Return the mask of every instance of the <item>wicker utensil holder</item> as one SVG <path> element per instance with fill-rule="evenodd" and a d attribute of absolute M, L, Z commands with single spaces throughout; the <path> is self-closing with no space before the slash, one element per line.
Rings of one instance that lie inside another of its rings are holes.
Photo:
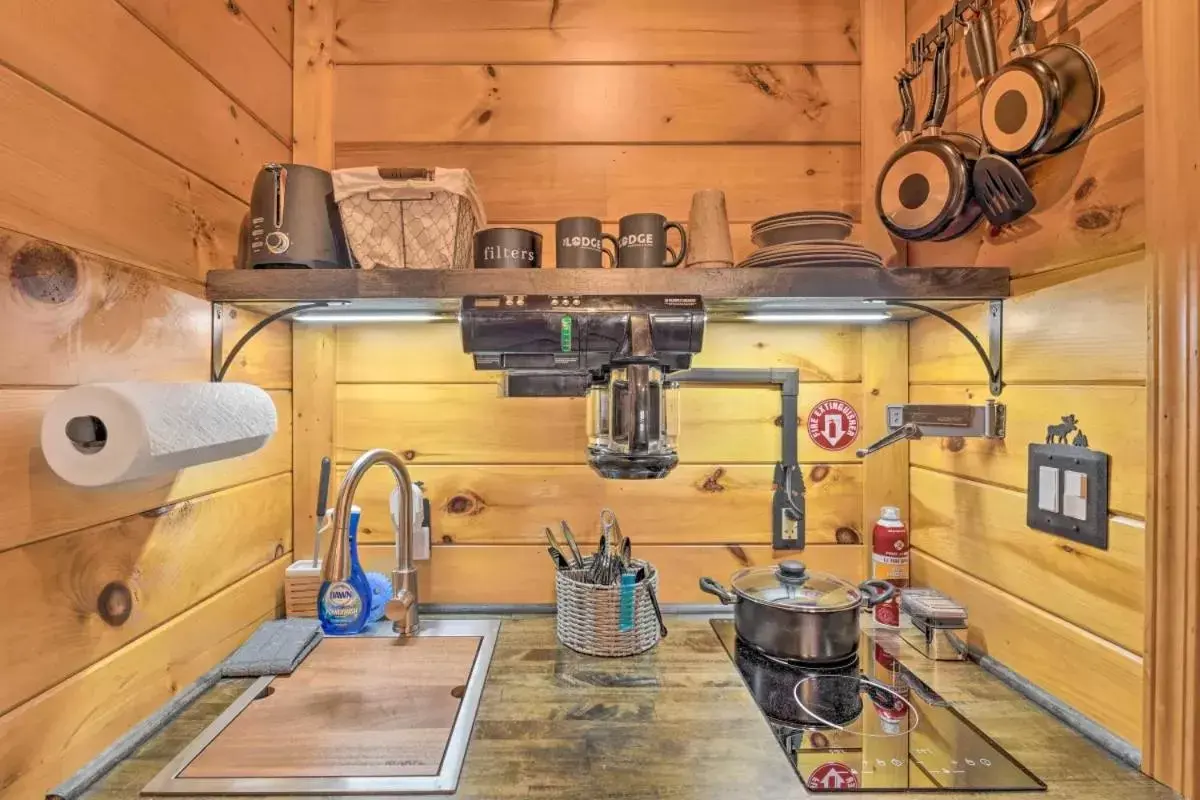
<path fill-rule="evenodd" d="M 649 585 L 657 591 L 658 581 L 657 571 L 647 562 L 634 559 L 631 563 L 634 569 L 647 567 L 647 578 L 634 585 L 633 627 L 626 631 L 620 631 L 621 585 L 599 586 L 586 582 L 587 568 L 592 560 L 589 556 L 584 561 L 584 568 L 558 571 L 556 575 L 556 629 L 558 640 L 571 649 L 584 654 L 607 657 L 624 657 L 647 651 L 658 643 L 661 635 L 649 594 Z"/>

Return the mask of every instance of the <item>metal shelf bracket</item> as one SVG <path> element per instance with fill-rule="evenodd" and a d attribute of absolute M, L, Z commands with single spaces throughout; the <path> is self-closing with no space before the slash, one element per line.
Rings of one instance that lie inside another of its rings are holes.
<path fill-rule="evenodd" d="M 237 355 L 257 334 L 271 323 L 304 311 L 328 306 L 329 302 L 318 301 L 298 304 L 281 310 L 266 317 L 254 325 L 238 340 L 230 350 L 228 356 L 224 356 L 224 320 L 227 305 L 232 319 L 233 308 L 230 304 L 219 302 L 212 302 L 211 323 L 211 371 L 210 378 L 212 382 L 221 382 L 232 365 Z"/>
<path fill-rule="evenodd" d="M 988 376 L 990 393 L 994 397 L 999 397 L 1003 389 L 1003 300 L 990 300 L 987 309 L 988 347 L 987 352 L 977 337 L 967 327 L 944 311 L 918 303 L 903 301 L 890 301 L 889 305 L 917 310 L 937 318 L 950 325 L 968 340 L 982 361 Z"/>

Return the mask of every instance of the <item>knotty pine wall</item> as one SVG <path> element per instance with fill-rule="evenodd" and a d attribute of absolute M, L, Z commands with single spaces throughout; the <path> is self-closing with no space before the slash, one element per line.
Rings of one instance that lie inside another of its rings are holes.
<path fill-rule="evenodd" d="M 599 216 L 612 231 L 623 214 L 651 210 L 685 221 L 693 190 L 711 186 L 725 189 L 738 257 L 750 251 L 749 224 L 762 216 L 798 208 L 861 209 L 859 0 L 655 2 L 489 2 L 342 0 L 336 6 L 333 131 L 337 165 L 466 166 L 476 178 L 490 222 L 541 229 L 552 267 L 554 219 L 581 214 Z M 403 454 L 431 497 L 435 548 L 422 577 L 422 600 L 445 603 L 552 603 L 554 584 L 541 530 L 565 517 L 586 542 L 594 541 L 600 507 L 612 505 L 639 554 L 661 567 L 664 602 L 712 602 L 695 587 L 701 574 L 726 579 L 736 568 L 783 557 L 770 551 L 770 482 L 779 451 L 777 391 L 685 388 L 680 467 L 666 480 L 648 483 L 603 481 L 585 465 L 585 413 L 583 400 L 500 399 L 494 374 L 474 372 L 453 325 L 297 329 L 297 361 L 316 382 L 310 418 L 332 417 L 332 445 L 342 471 L 362 450 L 383 445 Z M 905 391 L 906 326 L 880 328 L 713 325 L 698 364 L 709 366 L 795 366 L 802 372 L 801 424 L 818 401 L 838 396 L 882 421 L 879 398 Z M 800 433 L 810 505 L 806 562 L 852 577 L 864 573 L 862 533 L 879 508 L 852 449 L 830 454 L 816 448 Z M 385 504 L 390 478 L 381 470 L 365 479 L 361 493 L 367 562 L 386 570 L 392 559 Z"/>
<path fill-rule="evenodd" d="M 177 0 L 11 0 L 0 7 L 0 243 L 0 513 L 0 582 L 6 589 L 0 625 L 0 797 L 39 798 L 231 651 L 260 621 L 277 615 L 291 544 L 291 336 L 286 326 L 270 326 L 241 356 L 229 377 L 268 388 L 279 409 L 280 432 L 264 450 L 242 459 L 199 467 L 133 490 L 79 490 L 60 481 L 47 467 L 37 441 L 43 408 L 64 388 L 79 383 L 120 380 L 205 381 L 209 375 L 211 314 L 202 289 L 207 269 L 231 267 L 253 177 L 263 161 L 288 159 L 291 133 L 291 14 L 286 0 Z M 228 343 L 256 320 L 240 314 L 225 321 Z"/>
<path fill-rule="evenodd" d="M 908 258 L 915 265 L 962 263 L 1012 266 L 1015 296 L 1005 307 L 1004 348 L 1008 434 L 1006 441 L 926 440 L 910 445 L 914 580 L 943 589 L 970 607 L 972 644 L 1134 745 L 1141 747 L 1144 638 L 1147 336 L 1142 97 L 1141 9 L 1139 0 L 1066 0 L 1056 16 L 1042 25 L 1039 40 L 1079 43 L 1096 60 L 1107 99 L 1098 125 L 1081 146 L 1041 163 L 1029 173 L 1040 206 L 1031 217 L 1000 231 L 983 229 L 954 243 L 910 245 Z M 1073 412 L 1094 448 L 1111 454 L 1110 545 L 1107 552 L 1027 528 L 1025 524 L 1026 444 L 1044 440 L 1046 426 Z M 989 396 L 980 363 L 962 338 L 934 319 L 910 325 L 910 394 L 914 402 L 981 402 Z M 946 128 L 978 132 L 978 100 L 962 53 L 955 60 L 955 107 Z M 909 36 L 929 28 L 944 2 L 908 0 Z M 1000 43 L 1012 40 L 1016 4 L 999 3 L 996 9 Z M 983 336 L 985 311 L 977 305 L 954 315 Z"/>

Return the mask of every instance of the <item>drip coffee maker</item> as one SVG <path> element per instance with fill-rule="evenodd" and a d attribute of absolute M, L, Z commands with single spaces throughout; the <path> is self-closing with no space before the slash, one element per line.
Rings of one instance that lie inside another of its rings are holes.
<path fill-rule="evenodd" d="M 475 369 L 504 371 L 501 390 L 505 397 L 586 397 L 588 441 L 586 461 L 602 478 L 637 480 L 665 478 L 679 462 L 680 385 L 684 383 L 779 387 L 782 400 L 782 456 L 775 469 L 772 509 L 773 544 L 776 549 L 796 549 L 804 547 L 804 488 L 797 461 L 797 423 L 798 371 L 793 369 L 690 369 L 693 356 L 701 351 L 707 318 L 700 296 L 567 296 L 507 295 L 464 297 L 459 317 L 464 351 L 473 355 Z"/>

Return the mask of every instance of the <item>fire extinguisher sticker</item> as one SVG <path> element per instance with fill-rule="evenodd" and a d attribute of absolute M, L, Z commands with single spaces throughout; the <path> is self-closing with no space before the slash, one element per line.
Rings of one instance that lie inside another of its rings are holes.
<path fill-rule="evenodd" d="M 838 451 L 846 449 L 859 437 L 859 417 L 857 412 L 848 402 L 838 399 L 826 399 L 817 404 L 809 415 L 807 428 L 811 440 L 820 448 L 830 451 Z"/>

